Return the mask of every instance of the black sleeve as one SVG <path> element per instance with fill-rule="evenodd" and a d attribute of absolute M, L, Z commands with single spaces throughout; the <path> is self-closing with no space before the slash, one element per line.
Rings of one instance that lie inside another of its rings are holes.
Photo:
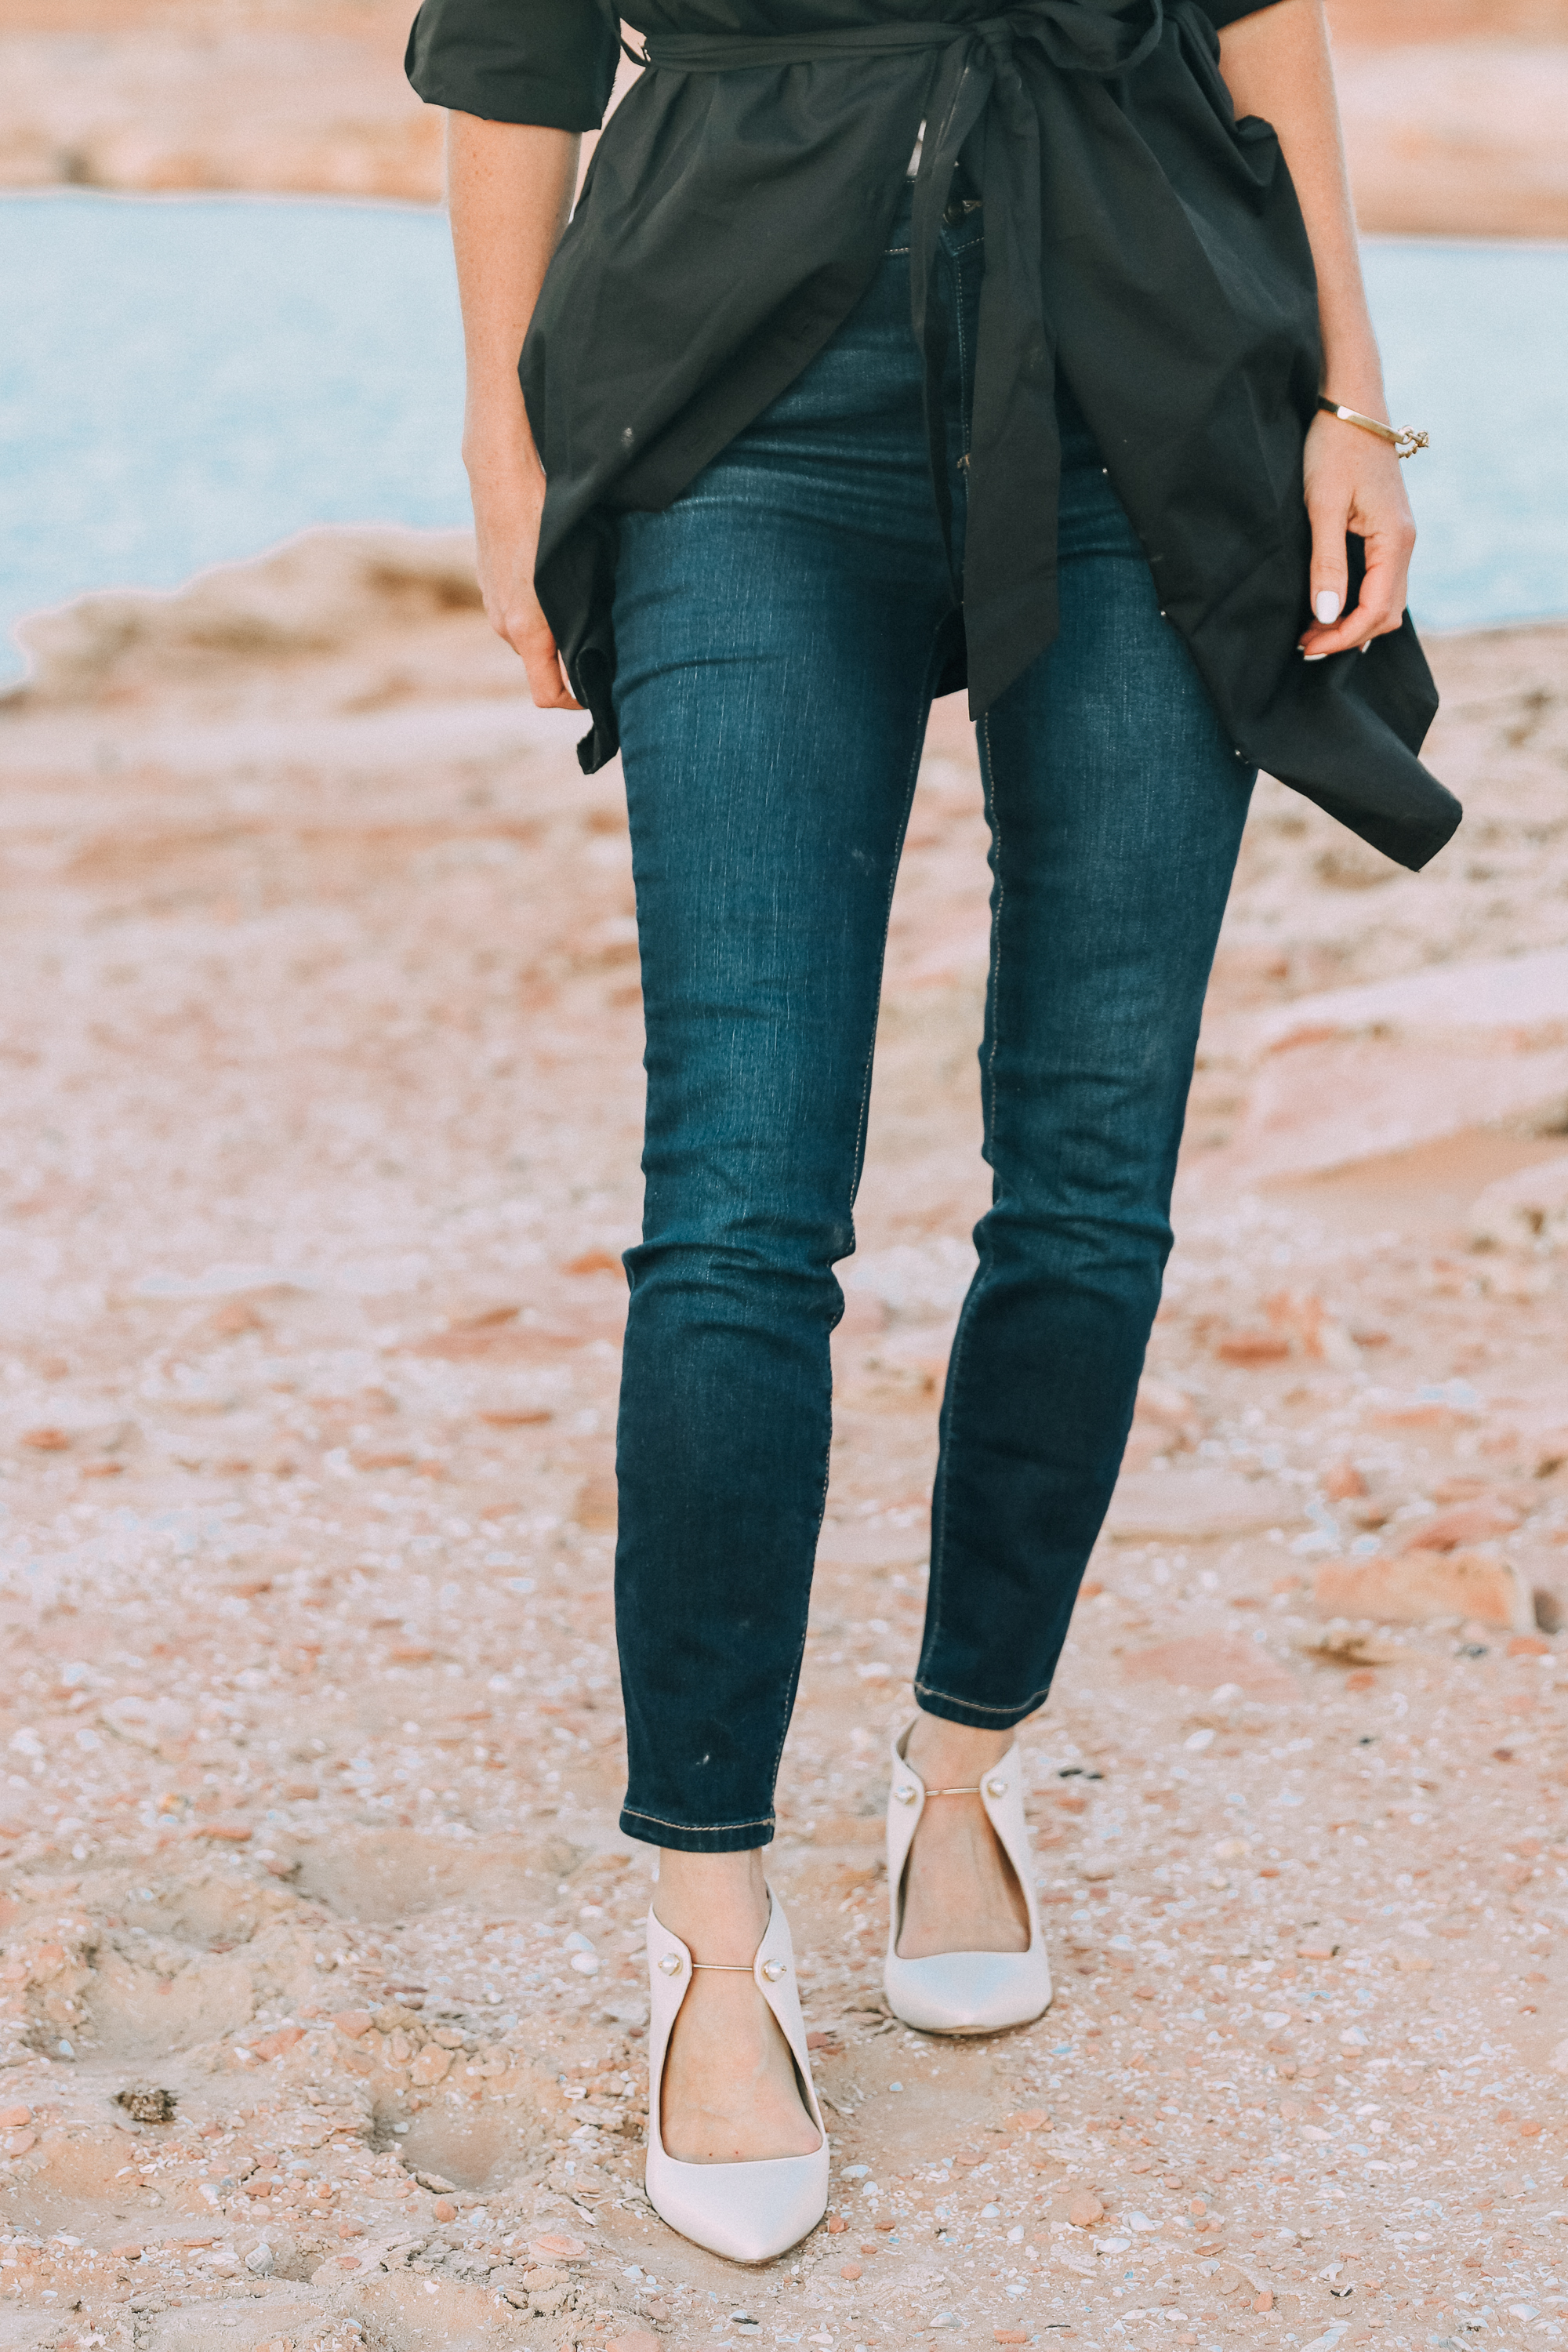
<path fill-rule="evenodd" d="M 1276 5 L 1276 0 L 1198 0 L 1198 5 L 1217 30 L 1245 16 L 1262 12 L 1265 7 Z"/>
<path fill-rule="evenodd" d="M 598 129 L 607 106 L 619 58 L 618 16 L 609 0 L 424 0 L 410 32 L 405 68 L 416 94 L 428 102 L 485 119 L 582 131 Z"/>

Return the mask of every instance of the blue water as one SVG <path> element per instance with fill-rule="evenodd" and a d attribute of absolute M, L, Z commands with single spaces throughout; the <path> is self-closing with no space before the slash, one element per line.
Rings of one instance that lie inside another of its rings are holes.
<path fill-rule="evenodd" d="M 175 585 L 202 566 L 257 552 L 313 521 L 387 521 L 445 527 L 468 520 L 460 462 L 461 354 L 454 279 L 444 218 L 427 208 L 286 198 L 160 198 L 56 192 L 0 197 L 0 679 L 21 668 L 11 630 L 18 617 L 95 587 Z M 1435 446 L 1405 469 L 1422 532 L 1412 603 L 1426 623 L 1451 627 L 1568 613 L 1568 247 L 1378 241 L 1366 247 L 1367 272 L 1397 421 L 1427 426 Z"/>

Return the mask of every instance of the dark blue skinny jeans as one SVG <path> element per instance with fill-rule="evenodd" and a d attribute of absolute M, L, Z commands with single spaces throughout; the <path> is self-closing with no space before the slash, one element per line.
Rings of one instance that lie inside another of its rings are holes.
<path fill-rule="evenodd" d="M 888 916 L 931 698 L 960 608 L 933 491 L 909 296 L 907 206 L 876 282 L 815 363 L 665 511 L 623 518 L 614 621 L 647 1033 L 644 1238 L 626 1257 L 630 1286 L 618 1433 L 617 1625 L 630 1754 L 624 1830 L 656 1845 L 717 1853 L 771 1840 L 774 1781 L 796 1688 L 830 1455 L 830 1335 L 843 1310 L 834 1265 L 852 1253 Z M 1179 635 L 1161 618 L 1149 569 L 1086 427 L 1064 394 L 1060 635 L 983 720 L 978 740 L 991 835 L 993 950 L 980 1066 L 993 1204 L 975 1233 L 980 1264 L 956 1328 L 942 1406 L 919 1705 L 963 1725 L 1008 1727 L 1041 1706 L 1117 1475 L 1170 1244 L 1169 1202 L 1205 990 L 1253 782 L 1221 728 Z M 983 224 L 979 208 L 949 217 L 937 292 L 948 313 L 947 469 L 959 551 Z"/>

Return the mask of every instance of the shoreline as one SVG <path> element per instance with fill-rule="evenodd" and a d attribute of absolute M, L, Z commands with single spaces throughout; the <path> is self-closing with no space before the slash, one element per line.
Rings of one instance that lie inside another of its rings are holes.
<path fill-rule="evenodd" d="M 318 16 L 284 0 L 271 8 L 250 0 L 220 10 L 208 0 L 100 0 L 65 11 L 49 0 L 0 0 L 0 188 L 88 185 L 106 190 L 246 192 L 440 201 L 442 118 L 414 98 L 401 73 L 408 12 L 405 0 L 370 0 Z M 1516 0 L 1489 8 L 1467 0 L 1434 11 L 1404 0 L 1340 0 L 1331 9 L 1352 178 L 1362 227 L 1368 232 L 1559 239 L 1568 236 L 1568 163 L 1559 128 L 1568 114 L 1568 37 L 1554 0 Z M 626 66 L 616 88 L 624 92 L 636 70 Z"/>

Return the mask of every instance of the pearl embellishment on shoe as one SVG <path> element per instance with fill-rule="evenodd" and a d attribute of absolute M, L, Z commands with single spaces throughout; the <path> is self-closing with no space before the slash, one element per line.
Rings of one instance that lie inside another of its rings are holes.
<path fill-rule="evenodd" d="M 659 1959 L 658 1964 L 660 1970 L 668 1976 L 673 1976 L 680 1972 L 682 1968 L 682 1961 L 679 1956 L 674 1953 L 668 1953 Z"/>
<path fill-rule="evenodd" d="M 761 1971 L 763 1978 L 770 1982 L 776 1982 L 787 1973 L 784 1962 L 774 1959 L 763 1963 Z"/>
<path fill-rule="evenodd" d="M 985 1782 L 985 1792 L 994 1799 L 999 1799 L 1005 1794 L 1007 1786 L 1005 1780 L 999 1777 L 993 1777 Z"/>
<path fill-rule="evenodd" d="M 894 1790 L 898 1802 L 907 1805 L 916 1801 L 917 1790 L 912 1785 L 901 1784 Z"/>

